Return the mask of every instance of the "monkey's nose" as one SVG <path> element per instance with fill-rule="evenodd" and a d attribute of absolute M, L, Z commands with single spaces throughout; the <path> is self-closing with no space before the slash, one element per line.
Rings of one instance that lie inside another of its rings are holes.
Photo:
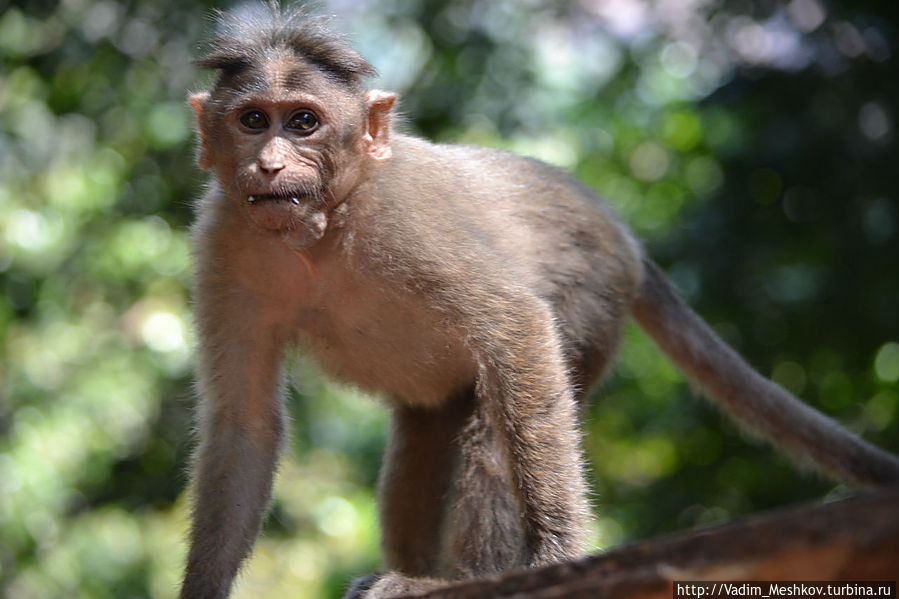
<path fill-rule="evenodd" d="M 270 161 L 259 161 L 258 165 L 261 171 L 265 173 L 270 175 L 275 174 L 284 169 L 286 165 L 284 161 L 278 160 L 272 160 Z"/>

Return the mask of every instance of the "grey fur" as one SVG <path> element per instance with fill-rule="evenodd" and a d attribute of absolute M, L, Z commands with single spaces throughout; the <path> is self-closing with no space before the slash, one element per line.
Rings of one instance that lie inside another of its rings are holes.
<path fill-rule="evenodd" d="M 198 205 L 194 229 L 198 334 L 199 446 L 195 462 L 193 529 L 182 598 L 226 598 L 237 568 L 253 546 L 271 493 L 272 475 L 283 436 L 282 363 L 286 348 L 297 345 L 334 376 L 386 397 L 395 406 L 391 437 L 379 485 L 386 574 L 355 584 L 350 594 L 373 599 L 434 588 L 446 580 L 496 573 L 514 567 L 543 565 L 581 555 L 589 508 L 580 451 L 577 404 L 608 367 L 630 312 L 683 371 L 722 403 L 728 412 L 790 454 L 848 482 L 867 487 L 899 482 L 899 461 L 860 440 L 755 373 L 683 304 L 628 230 L 591 191 L 554 167 L 498 150 L 435 144 L 389 130 L 390 93 L 360 91 L 357 75 L 336 77 L 318 49 L 356 61 L 348 73 L 365 74 L 351 50 L 294 16 L 268 21 L 269 33 L 231 20 L 231 38 L 220 40 L 204 65 L 224 69 L 211 93 L 194 95 L 202 144 L 200 164 L 213 170 L 216 178 Z M 301 135 L 281 128 L 292 110 L 315 110 L 322 126 Z M 270 111 L 271 126 L 261 132 L 242 129 L 236 116 L 250 109 Z M 300 206 L 259 199 L 275 193 L 308 199 Z"/>

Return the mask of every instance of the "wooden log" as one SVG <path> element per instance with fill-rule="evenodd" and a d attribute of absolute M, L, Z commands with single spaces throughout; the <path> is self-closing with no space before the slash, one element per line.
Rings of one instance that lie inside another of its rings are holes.
<path fill-rule="evenodd" d="M 830 503 L 781 509 L 743 518 L 724 525 L 647 540 L 575 561 L 538 569 L 511 572 L 498 577 L 464 582 L 422 595 L 430 599 L 550 599 L 673 599 L 674 581 L 896 581 L 899 576 L 899 490 L 891 490 Z"/>

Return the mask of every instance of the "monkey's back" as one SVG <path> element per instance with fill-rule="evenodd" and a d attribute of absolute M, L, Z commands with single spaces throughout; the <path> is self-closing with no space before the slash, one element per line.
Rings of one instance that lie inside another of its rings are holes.
<path fill-rule="evenodd" d="M 397 228 L 399 237 L 408 241 L 406 251 L 415 252 L 404 259 L 421 278 L 419 284 L 452 284 L 456 272 L 469 273 L 464 285 L 511 286 L 534 291 L 550 305 L 569 360 L 581 389 L 586 389 L 601 375 L 615 350 L 624 321 L 642 275 L 640 246 L 626 227 L 595 193 L 565 172 L 537 160 L 494 149 L 470 146 L 436 144 L 399 134 L 392 141 L 393 157 L 375 170 L 371 179 L 376 187 L 373 197 L 385 198 L 377 208 L 382 226 Z M 415 210 L 406 210 L 404 201 L 390 202 L 391 195 L 416 198 Z M 402 260 L 403 251 L 383 250 Z"/>

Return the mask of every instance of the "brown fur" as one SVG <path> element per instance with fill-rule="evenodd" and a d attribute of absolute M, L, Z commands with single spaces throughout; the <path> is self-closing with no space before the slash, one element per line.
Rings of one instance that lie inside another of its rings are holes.
<path fill-rule="evenodd" d="M 680 369 L 718 401 L 719 405 L 750 432 L 768 438 L 800 465 L 818 468 L 833 478 L 860 487 L 873 487 L 899 484 L 899 464 L 896 457 L 866 443 L 825 416 L 758 374 L 716 336 L 709 327 L 678 298 L 675 290 L 658 267 L 646 260 L 643 286 L 632 310 L 638 323 L 649 333 Z"/>
<path fill-rule="evenodd" d="M 379 486 L 386 574 L 357 584 L 350 594 L 375 598 L 434 588 L 441 580 L 491 574 L 513 567 L 542 565 L 580 555 L 589 512 L 579 446 L 577 403 L 607 368 L 630 310 L 683 370 L 719 398 L 731 413 L 792 453 L 860 486 L 899 481 L 897 460 L 859 440 L 753 372 L 685 306 L 620 221 L 588 189 L 549 165 L 496 150 L 435 144 L 390 131 L 391 93 L 361 90 L 360 77 L 372 72 L 363 59 L 319 26 L 272 12 L 245 25 L 228 17 L 226 30 L 199 64 L 222 70 L 211 92 L 192 95 L 201 137 L 200 165 L 213 169 L 215 180 L 198 206 L 194 230 L 198 333 L 199 444 L 195 464 L 193 529 L 182 598 L 225 597 L 241 561 L 250 551 L 271 493 L 272 475 L 283 436 L 282 361 L 287 347 L 297 344 L 335 376 L 387 397 L 394 405 L 393 427 Z M 286 127 L 298 110 L 314 112 L 318 125 L 306 132 Z M 249 110 L 264 113 L 267 125 L 254 129 L 242 124 Z"/>

